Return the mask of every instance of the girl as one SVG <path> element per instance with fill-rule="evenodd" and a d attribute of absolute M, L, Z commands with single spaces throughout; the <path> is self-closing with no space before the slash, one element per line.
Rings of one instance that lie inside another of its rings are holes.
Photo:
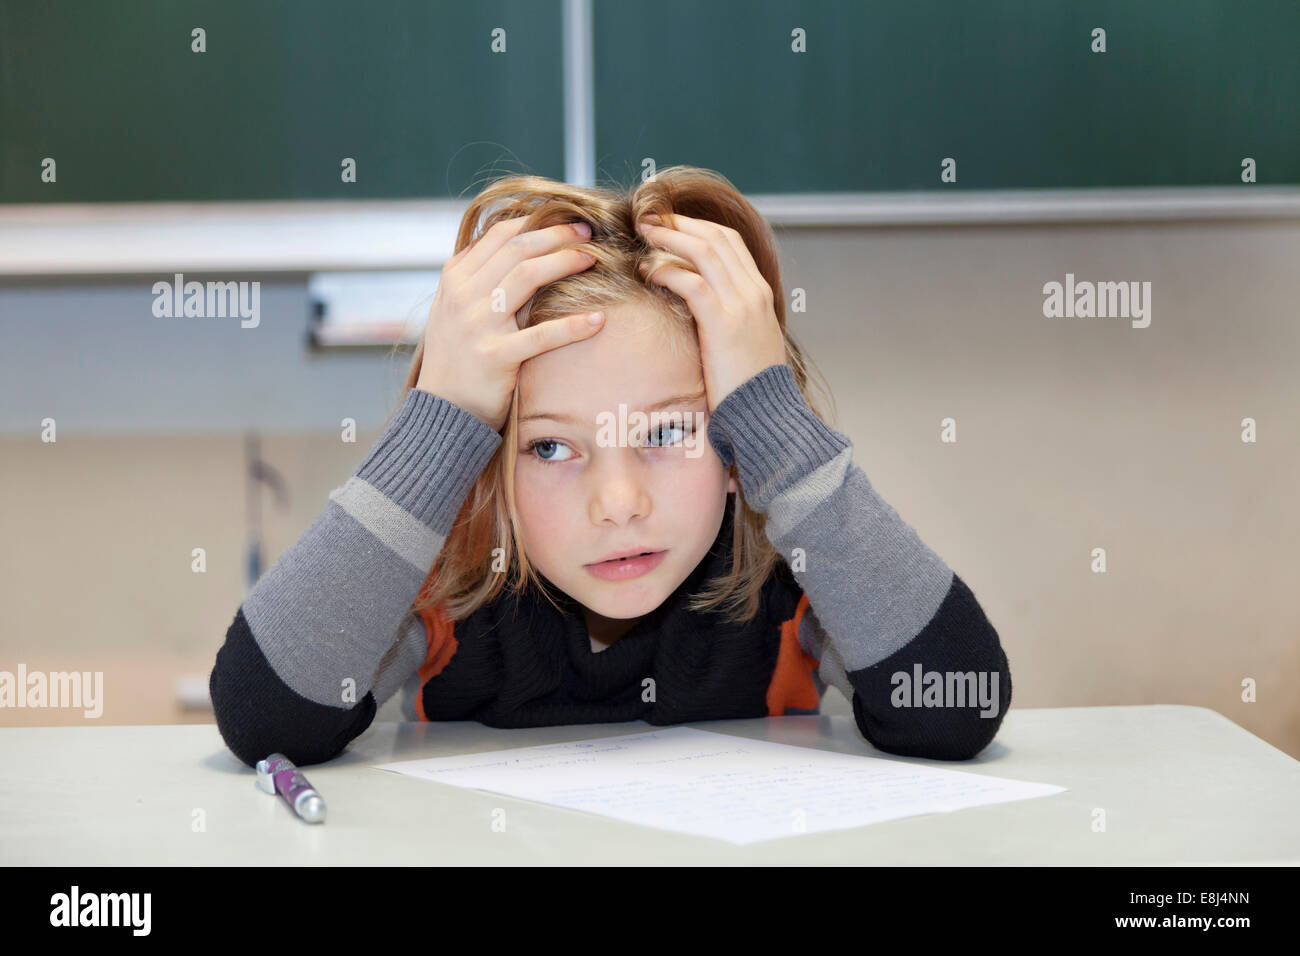
<path fill-rule="evenodd" d="M 379 706 L 400 690 L 409 720 L 476 720 L 497 728 L 639 720 L 654 724 L 815 713 L 828 683 L 845 693 L 865 741 L 892 754 L 969 760 L 993 739 L 1011 699 L 1010 674 L 998 637 L 970 590 L 873 489 L 843 435 L 827 425 L 806 396 L 806 362 L 787 328 L 775 241 L 765 221 L 725 178 L 700 168 L 672 167 L 625 194 L 520 175 L 497 181 L 471 202 L 439 284 L 400 405 L 365 459 L 298 542 L 262 577 L 235 615 L 209 681 L 217 724 L 230 750 L 248 765 L 276 751 L 303 765 L 332 759 L 369 726 Z"/>

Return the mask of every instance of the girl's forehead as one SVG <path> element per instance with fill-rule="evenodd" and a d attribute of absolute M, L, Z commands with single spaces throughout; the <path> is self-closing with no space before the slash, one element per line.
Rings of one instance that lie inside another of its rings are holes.
<path fill-rule="evenodd" d="M 518 377 L 520 417 L 543 405 L 547 410 L 597 408 L 613 402 L 654 401 L 682 393 L 703 380 L 697 343 L 672 328 L 669 320 L 640 309 L 640 315 L 625 306 L 606 311 L 606 323 L 594 336 L 537 355 L 522 364 Z"/>
<path fill-rule="evenodd" d="M 646 335 L 613 336 L 603 344 L 595 341 L 608 330 L 603 328 L 593 338 L 555 349 L 527 361 L 519 373 L 519 420 L 532 419 L 594 424 L 603 412 L 617 413 L 620 403 L 631 409 L 649 409 L 667 400 L 698 394 L 703 398 L 703 373 L 696 350 L 670 347 L 657 332 Z"/>

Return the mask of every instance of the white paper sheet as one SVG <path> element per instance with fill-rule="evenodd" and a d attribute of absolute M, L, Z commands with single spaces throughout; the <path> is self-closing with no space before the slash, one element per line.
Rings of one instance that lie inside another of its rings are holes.
<path fill-rule="evenodd" d="M 854 827 L 897 818 L 1011 801 L 1064 792 L 1060 786 L 1018 781 L 890 759 L 836 753 L 709 732 L 687 727 L 674 727 L 643 733 L 477 754 L 388 763 L 373 769 L 585 811 L 629 822 L 739 844 Z"/>

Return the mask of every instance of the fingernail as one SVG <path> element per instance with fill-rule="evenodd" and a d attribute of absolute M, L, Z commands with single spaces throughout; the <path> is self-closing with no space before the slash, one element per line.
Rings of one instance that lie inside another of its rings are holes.
<path fill-rule="evenodd" d="M 590 324 L 594 326 L 602 323 L 604 314 L 601 312 L 594 312 L 588 314 L 587 319 Z"/>
<path fill-rule="evenodd" d="M 574 228 L 577 233 L 585 238 L 589 238 L 591 235 L 591 229 L 590 225 L 584 222 L 575 224 Z"/>

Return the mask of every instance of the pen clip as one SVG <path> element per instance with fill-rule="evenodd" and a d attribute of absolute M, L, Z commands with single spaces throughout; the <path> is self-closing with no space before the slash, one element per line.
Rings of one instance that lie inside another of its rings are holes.
<path fill-rule="evenodd" d="M 268 794 L 275 795 L 276 789 L 273 775 L 270 770 L 271 762 L 271 757 L 258 761 L 256 768 L 256 774 L 255 785 L 262 791 Z"/>

